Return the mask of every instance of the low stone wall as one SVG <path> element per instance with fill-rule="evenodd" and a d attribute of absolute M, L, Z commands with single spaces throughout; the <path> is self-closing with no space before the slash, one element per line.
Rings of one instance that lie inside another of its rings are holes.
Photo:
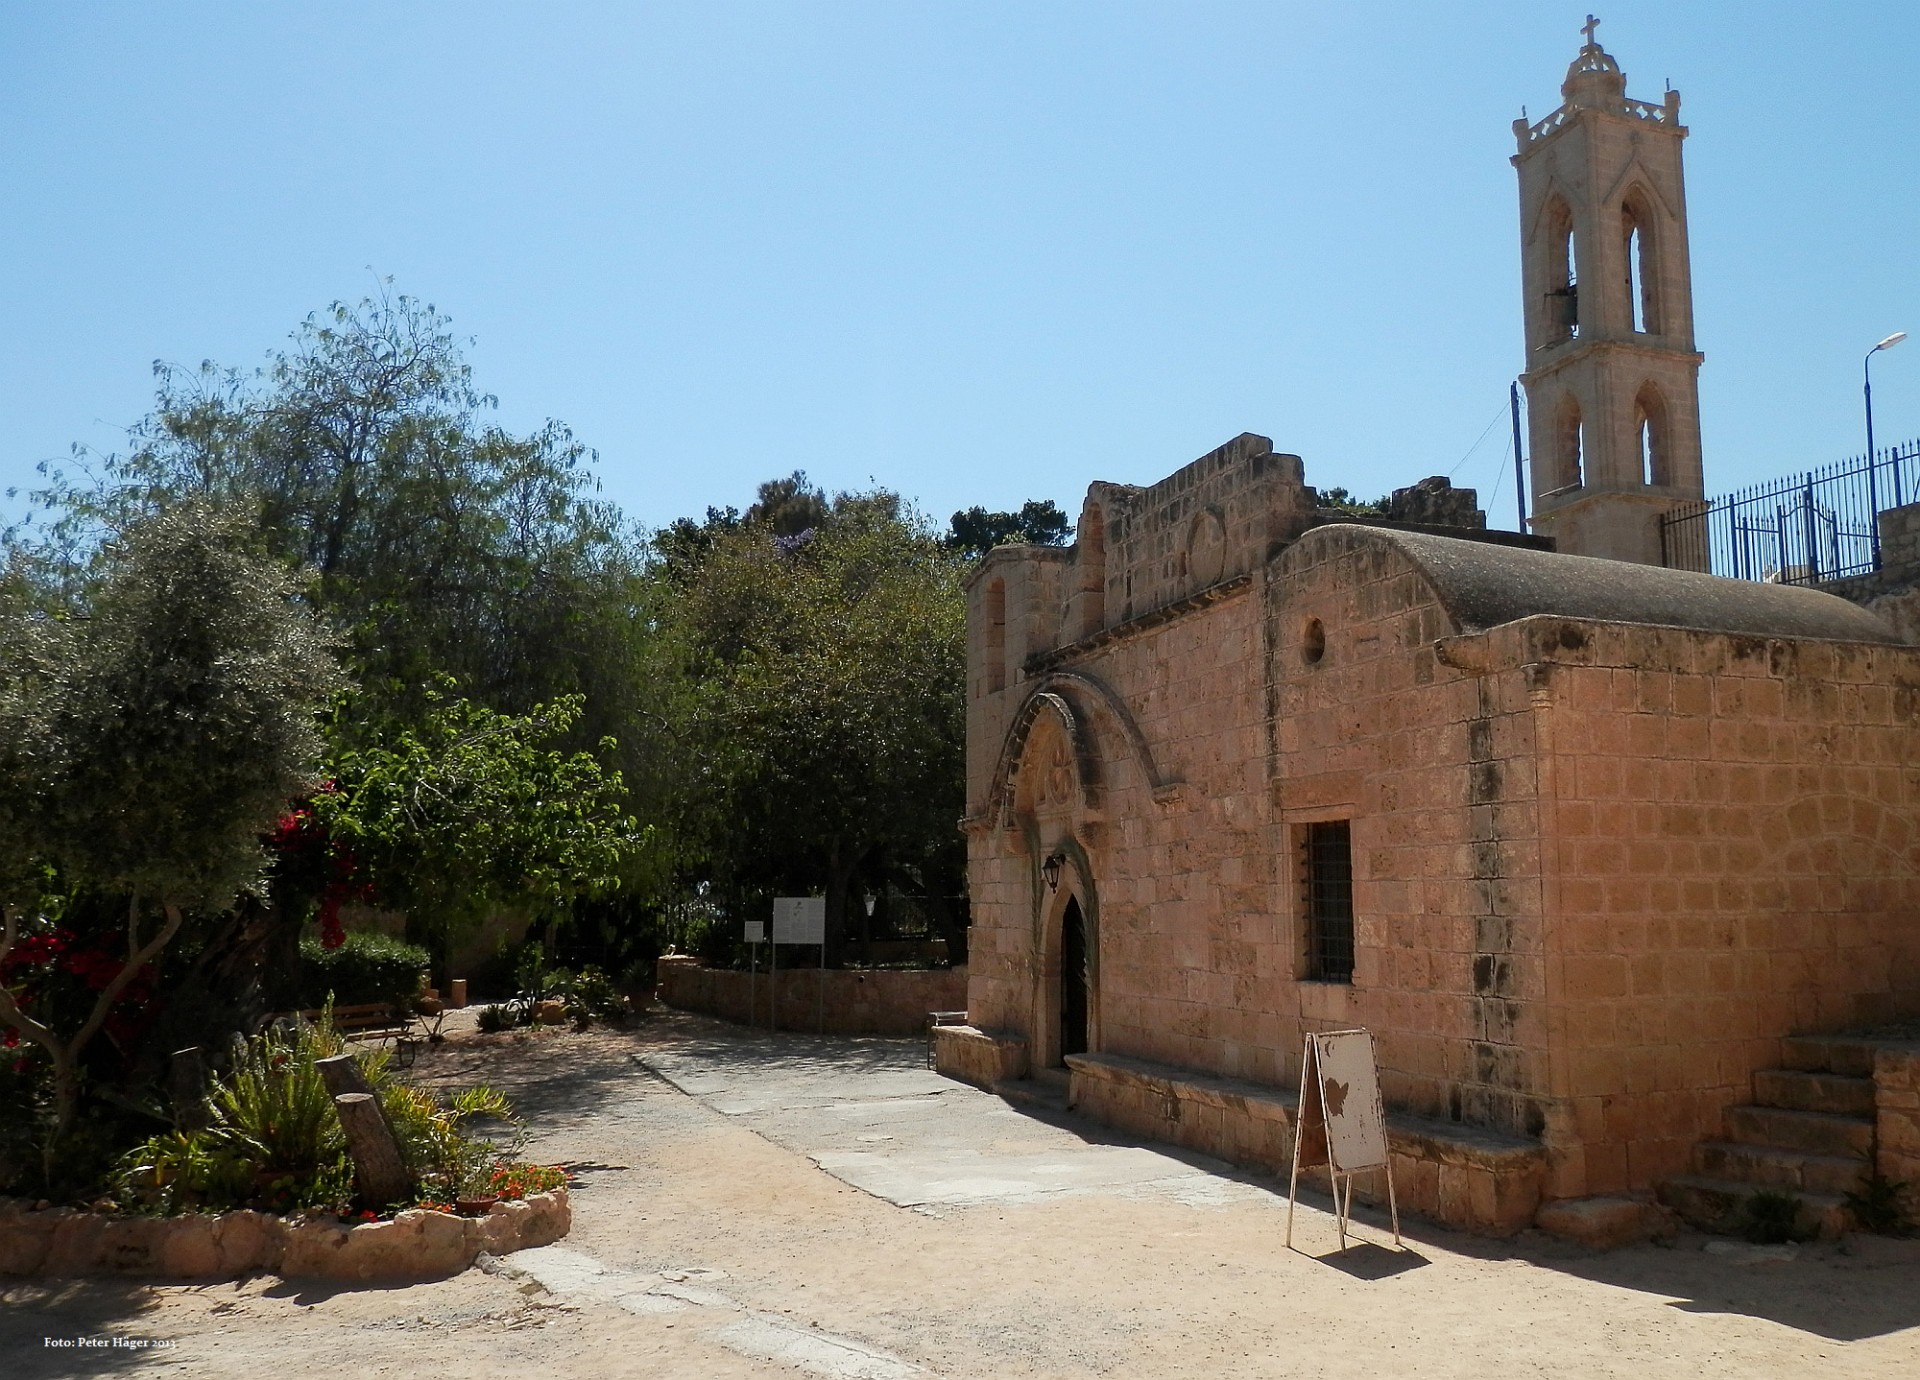
<path fill-rule="evenodd" d="M 933 1032 L 935 1069 L 940 1073 L 990 1091 L 1000 1082 L 1025 1077 L 1028 1071 L 1028 1055 L 1026 1041 L 1018 1037 L 998 1036 L 967 1025 L 937 1027 Z"/>
<path fill-rule="evenodd" d="M 1069 1098 L 1074 1108 L 1135 1134 L 1178 1144 L 1239 1164 L 1284 1174 L 1291 1164 L 1293 1103 L 1278 1089 L 1163 1066 L 1119 1055 L 1069 1055 L 1066 1061 L 1071 1072 Z"/>
<path fill-rule="evenodd" d="M 466 1268 L 482 1251 L 498 1255 L 559 1240 L 570 1229 L 570 1204 L 565 1188 L 497 1204 L 483 1217 L 469 1218 L 415 1209 L 389 1220 L 348 1226 L 329 1219 L 290 1219 L 247 1210 L 214 1215 L 147 1217 L 53 1209 L 37 1211 L 21 1202 L 0 1204 L 0 1275 L 129 1275 L 180 1278 L 228 1278 L 257 1272 L 347 1280 L 422 1278 L 452 1275 Z"/>
<path fill-rule="evenodd" d="M 1139 1136 L 1174 1143 L 1238 1164 L 1283 1176 L 1290 1171 L 1297 1092 L 1111 1054 L 1068 1055 L 1069 1101 L 1075 1110 Z M 1540 1143 L 1470 1126 L 1389 1113 L 1388 1130 L 1396 1193 L 1401 1208 L 1444 1224 L 1486 1234 L 1508 1235 L 1532 1225 L 1542 1203 L 1547 1158 Z M 989 1088 L 1026 1073 L 1026 1042 L 962 1026 L 935 1031 L 936 1068 L 945 1074 Z M 1385 1181 L 1375 1174 L 1356 1177 L 1355 1193 L 1368 1202 L 1385 1202 Z"/>
<path fill-rule="evenodd" d="M 1876 1167 L 1881 1175 L 1893 1181 L 1920 1186 L 1920 1042 L 1880 1043 L 1873 1053 Z"/>
<path fill-rule="evenodd" d="M 656 997 L 669 1006 L 766 1028 L 770 1001 L 777 997 L 777 1029 L 807 1032 L 822 1029 L 833 1034 L 909 1036 L 926 1032 L 929 1011 L 964 1009 L 967 999 L 967 970 L 820 970 L 816 968 L 782 969 L 775 983 L 763 969 L 758 975 L 704 967 L 697 958 L 663 957 L 658 961 Z"/>

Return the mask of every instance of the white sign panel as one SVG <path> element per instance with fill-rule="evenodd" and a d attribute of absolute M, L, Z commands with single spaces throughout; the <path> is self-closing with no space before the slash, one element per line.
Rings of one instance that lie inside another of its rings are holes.
<path fill-rule="evenodd" d="M 1364 1029 L 1318 1034 L 1314 1040 L 1319 1081 L 1326 1113 L 1326 1137 L 1332 1168 L 1343 1174 L 1385 1166 L 1388 1159 L 1387 1142 L 1378 1087 L 1372 1034 Z"/>
<path fill-rule="evenodd" d="M 1380 1095 L 1372 1034 L 1364 1028 L 1306 1035 L 1290 1182 L 1286 1243 L 1291 1249 L 1294 1208 L 1301 1170 L 1321 1166 L 1328 1168 L 1342 1251 L 1349 1233 L 1353 1174 L 1384 1168 L 1396 1247 L 1401 1244 L 1395 1188 Z"/>
<path fill-rule="evenodd" d="M 824 943 L 825 919 L 825 897 L 781 897 L 774 900 L 772 939 L 775 943 L 816 945 Z"/>
<path fill-rule="evenodd" d="M 744 941 L 750 944 L 757 944 L 765 941 L 766 937 L 765 932 L 766 926 L 764 921 L 744 921 Z"/>

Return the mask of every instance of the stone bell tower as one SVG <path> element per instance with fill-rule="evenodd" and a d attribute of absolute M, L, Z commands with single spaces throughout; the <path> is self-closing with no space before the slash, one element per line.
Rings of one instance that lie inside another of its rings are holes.
<path fill-rule="evenodd" d="M 1526 344 L 1525 386 L 1530 420 L 1533 530 L 1553 536 L 1562 552 L 1651 564 L 1704 569 L 1704 553 L 1663 549 L 1661 516 L 1704 498 L 1697 383 L 1701 355 L 1694 344 L 1679 93 L 1668 89 L 1660 105 L 1628 98 L 1618 63 L 1593 39 L 1598 21 L 1589 16 L 1583 45 L 1562 83 L 1563 105 L 1538 123 L 1516 120 Z"/>

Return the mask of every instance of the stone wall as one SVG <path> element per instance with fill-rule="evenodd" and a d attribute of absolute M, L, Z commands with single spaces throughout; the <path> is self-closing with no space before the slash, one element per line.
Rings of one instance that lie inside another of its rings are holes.
<path fill-rule="evenodd" d="M 563 1189 L 497 1204 L 483 1217 L 469 1218 L 418 1209 L 402 1212 L 390 1220 L 349 1226 L 329 1219 L 290 1219 L 252 1211 L 172 1217 L 147 1217 L 57 1209 L 35 1210 L 23 1202 L 0 1203 L 0 1275 L 74 1276 L 112 1274 L 182 1278 L 228 1278 L 265 1271 L 285 1276 L 359 1280 L 439 1277 L 463 1271 L 482 1251 L 497 1255 L 557 1241 L 570 1229 L 568 1193 Z"/>
<path fill-rule="evenodd" d="M 1881 1045 L 1874 1053 L 1876 1170 L 1886 1178 L 1908 1186 L 1909 1206 L 1920 1212 L 1920 1041 Z"/>
<path fill-rule="evenodd" d="M 935 1068 L 943 1074 L 991 1091 L 1000 1083 L 1026 1077 L 1029 1071 L 1026 1042 L 1018 1037 L 994 1037 L 971 1025 L 938 1026 L 932 1031 Z"/>
<path fill-rule="evenodd" d="M 1725 1106 L 1749 1100 L 1753 1072 L 1779 1064 L 1784 1035 L 1845 1030 L 1920 1015 L 1920 790 L 1910 764 L 1920 756 L 1920 651 L 1906 648 L 1761 638 L 1537 617 L 1446 645 L 1445 656 L 1486 669 L 1481 682 L 1502 702 L 1531 697 L 1542 842 L 1542 903 L 1549 916 L 1543 972 L 1554 1115 L 1555 1196 L 1643 1189 L 1685 1168 L 1693 1143 L 1717 1133 Z"/>
<path fill-rule="evenodd" d="M 969 971 L 963 967 L 940 970 L 820 970 L 816 968 L 782 969 L 774 980 L 763 968 L 758 975 L 703 966 L 697 958 L 664 955 L 657 964 L 657 997 L 668 1006 L 764 1027 L 768 1024 L 770 992 L 777 980 L 776 1024 L 779 1030 L 810 1032 L 820 1029 L 823 1015 L 825 1032 L 836 1034 L 907 1036 L 925 1033 L 929 1011 L 966 1009 Z"/>

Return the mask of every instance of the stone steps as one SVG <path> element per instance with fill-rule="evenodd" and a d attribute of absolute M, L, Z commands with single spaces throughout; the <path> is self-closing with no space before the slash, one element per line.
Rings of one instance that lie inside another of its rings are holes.
<path fill-rule="evenodd" d="M 1757 1072 L 1753 1079 L 1755 1104 L 1729 1108 L 1724 1115 L 1724 1139 L 1706 1141 L 1695 1147 L 1692 1172 L 1661 1183 L 1657 1190 L 1659 1200 L 1695 1227 L 1708 1231 L 1737 1232 L 1746 1228 L 1748 1202 L 1760 1191 L 1791 1194 L 1800 1200 L 1797 1229 L 1802 1235 L 1832 1237 L 1850 1225 L 1843 1195 L 1858 1188 L 1874 1143 L 1873 1044 L 1856 1040 L 1808 1036 L 1783 1040 L 1784 1068 Z"/>
<path fill-rule="evenodd" d="M 1855 1078 L 1871 1079 L 1876 1045 L 1874 1041 L 1840 1037 L 1798 1036 L 1782 1041 L 1785 1067 L 1791 1070 L 1835 1074 Z"/>
<path fill-rule="evenodd" d="M 1689 1174 L 1664 1181 L 1658 1186 L 1657 1199 L 1694 1227 L 1703 1231 L 1738 1234 L 1744 1229 L 1746 1205 L 1757 1189 L 1753 1184 Z M 1797 1193 L 1800 1205 L 1795 1227 L 1801 1236 L 1831 1239 L 1841 1235 L 1851 1224 L 1842 1198 L 1834 1194 Z"/>
<path fill-rule="evenodd" d="M 1758 1071 L 1754 1076 L 1755 1102 L 1766 1107 L 1869 1118 L 1874 1114 L 1874 1088 L 1871 1078 L 1845 1076 L 1832 1073 L 1780 1069 Z"/>
<path fill-rule="evenodd" d="M 1027 1078 L 1000 1081 L 992 1090 L 1006 1102 L 1035 1110 L 1066 1114 L 1070 1110 L 1069 1079 L 1065 1070 L 1049 1069 L 1032 1069 Z"/>
<path fill-rule="evenodd" d="M 1857 1158 L 1869 1153 L 1873 1144 L 1873 1123 L 1867 1118 L 1761 1105 L 1729 1108 L 1725 1114 L 1726 1139 L 1739 1144 L 1774 1147 L 1828 1157 Z"/>
<path fill-rule="evenodd" d="M 1742 1144 L 1728 1141 L 1707 1141 L 1696 1148 L 1693 1167 L 1702 1177 L 1746 1183 L 1758 1188 L 1840 1195 L 1856 1187 L 1866 1163 L 1860 1158 L 1822 1155 L 1767 1145 Z"/>

